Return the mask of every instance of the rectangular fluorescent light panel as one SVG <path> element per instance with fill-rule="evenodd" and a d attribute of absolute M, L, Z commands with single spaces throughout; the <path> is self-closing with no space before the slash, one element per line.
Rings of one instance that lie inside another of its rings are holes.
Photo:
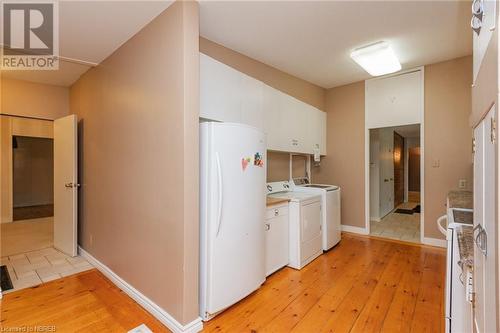
<path fill-rule="evenodd" d="M 382 41 L 367 46 L 355 49 L 351 54 L 352 59 L 372 76 L 379 76 L 399 71 L 402 67 L 394 52 L 388 43 Z"/>

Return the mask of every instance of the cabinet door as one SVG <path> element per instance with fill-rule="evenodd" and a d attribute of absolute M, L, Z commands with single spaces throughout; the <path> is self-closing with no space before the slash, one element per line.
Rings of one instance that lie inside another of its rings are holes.
<path fill-rule="evenodd" d="M 475 300 L 474 323 L 477 332 L 496 332 L 496 307 L 495 260 L 495 248 L 496 240 L 495 225 L 496 221 L 495 210 L 496 195 L 495 188 L 497 182 L 495 173 L 496 163 L 496 116 L 495 105 L 485 118 L 474 130 L 475 145 L 474 162 L 474 225 L 475 229 L 474 239 L 478 240 L 474 245 L 474 278 Z M 486 238 L 476 238 L 481 227 L 485 230 Z"/>
<path fill-rule="evenodd" d="M 289 147 L 288 151 L 296 153 L 310 153 L 310 142 L 308 138 L 308 132 L 309 110 L 305 104 L 292 97 L 287 95 L 285 99 L 284 113 L 281 115 L 285 117 L 282 119 L 288 123 L 287 134 L 287 139 Z"/>
<path fill-rule="evenodd" d="M 306 142 L 308 143 L 308 148 L 306 153 L 314 154 L 315 149 L 319 149 L 321 155 L 326 155 L 326 113 L 315 108 L 309 105 L 308 110 L 308 121 L 307 119 L 308 130 Z"/>
<path fill-rule="evenodd" d="M 320 121 L 319 122 L 320 142 L 320 151 L 321 155 L 326 155 L 327 153 L 327 113 L 322 111 L 317 110 L 319 111 L 319 117 Z"/>
<path fill-rule="evenodd" d="M 264 130 L 264 120 L 263 107 L 264 93 L 263 91 L 264 87 L 263 83 L 243 74 L 241 76 L 241 122 L 248 125 Z"/>
<path fill-rule="evenodd" d="M 284 108 L 286 96 L 285 94 L 269 86 L 264 85 L 263 92 L 264 98 L 263 96 L 264 103 L 263 107 L 264 117 L 264 126 L 267 137 L 268 150 L 283 151 L 288 151 L 289 146 L 287 134 L 288 128 L 286 117 L 285 118 L 286 113 Z"/>
<path fill-rule="evenodd" d="M 288 247 L 289 243 L 288 226 L 288 215 L 283 215 L 275 217 L 266 220 L 266 276 L 287 265 L 288 263 L 289 248 Z"/>
<path fill-rule="evenodd" d="M 473 31 L 473 82 L 475 82 L 483 59 L 486 52 L 496 24 L 496 0 L 477 0 L 473 2 L 473 10 L 483 11 L 483 17 L 482 22 L 477 18 L 472 18 L 473 21 L 480 24 L 481 28 L 479 34 Z"/>
<path fill-rule="evenodd" d="M 228 66 L 217 61 L 203 54 L 200 54 L 200 117 L 211 120 L 229 122 L 241 122 L 241 97 L 242 99 L 241 73 Z"/>

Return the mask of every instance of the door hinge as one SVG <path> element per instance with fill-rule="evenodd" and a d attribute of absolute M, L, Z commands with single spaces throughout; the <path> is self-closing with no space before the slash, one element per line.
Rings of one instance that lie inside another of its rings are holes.
<path fill-rule="evenodd" d="M 491 118 L 490 119 L 490 138 L 492 144 L 496 143 L 496 121 L 494 117 L 493 117 Z"/>
<path fill-rule="evenodd" d="M 476 150 L 476 142 L 475 138 L 472 138 L 472 153 L 475 154 Z"/>

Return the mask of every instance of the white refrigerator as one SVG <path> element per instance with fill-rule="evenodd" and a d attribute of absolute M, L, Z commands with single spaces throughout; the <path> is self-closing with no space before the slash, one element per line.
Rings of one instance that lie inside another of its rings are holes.
<path fill-rule="evenodd" d="M 263 222 L 265 218 L 266 150 L 265 134 L 255 128 L 242 124 L 208 122 L 200 124 L 200 315 L 206 322 L 221 311 L 234 304 L 259 288 L 265 280 L 265 243 Z"/>

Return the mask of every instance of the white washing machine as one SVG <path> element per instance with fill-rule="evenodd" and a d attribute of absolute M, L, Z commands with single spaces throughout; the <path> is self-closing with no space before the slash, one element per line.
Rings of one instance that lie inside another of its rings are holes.
<path fill-rule="evenodd" d="M 292 183 L 290 183 L 292 190 L 296 192 L 302 192 L 321 195 L 322 201 L 322 229 L 323 233 L 322 240 L 322 247 L 323 251 L 327 251 L 340 242 L 341 238 L 341 191 L 340 186 L 320 184 L 310 184 L 308 178 L 295 178 Z"/>
<path fill-rule="evenodd" d="M 288 181 L 267 183 L 268 197 L 289 199 L 289 262 L 288 266 L 299 270 L 322 254 L 322 232 L 321 195 L 312 193 L 291 191 L 291 187 Z"/>

